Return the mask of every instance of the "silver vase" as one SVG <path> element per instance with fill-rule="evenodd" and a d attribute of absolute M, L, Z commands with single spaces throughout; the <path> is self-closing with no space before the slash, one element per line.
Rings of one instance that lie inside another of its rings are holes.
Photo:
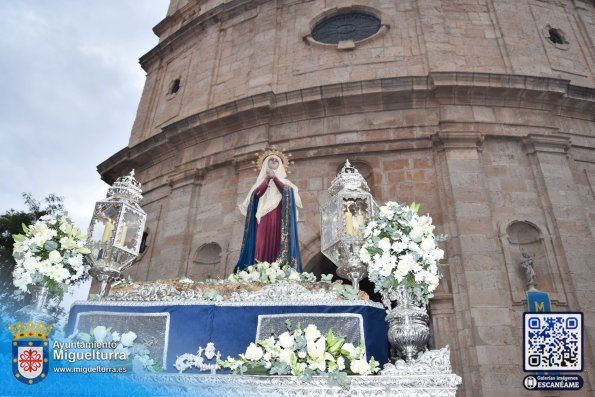
<path fill-rule="evenodd" d="M 389 290 L 383 293 L 383 302 L 388 308 L 386 319 L 389 324 L 388 338 L 391 345 L 397 354 L 405 359 L 406 363 L 413 361 L 418 352 L 425 348 L 430 338 L 429 319 L 425 304 L 416 298 L 415 294 L 411 290 L 404 287 Z M 393 300 L 396 302 L 396 306 L 391 308 Z"/>
<path fill-rule="evenodd" d="M 28 287 L 30 292 L 30 301 L 28 305 L 17 311 L 20 315 L 27 316 L 28 320 L 37 321 L 51 322 L 55 320 L 55 317 L 53 312 L 59 303 L 56 295 L 50 291 L 49 287 L 45 285 L 32 285 Z"/>

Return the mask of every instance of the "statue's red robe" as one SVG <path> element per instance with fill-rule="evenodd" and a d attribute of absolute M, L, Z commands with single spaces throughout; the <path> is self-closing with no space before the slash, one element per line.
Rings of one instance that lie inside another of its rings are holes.
<path fill-rule="evenodd" d="M 266 261 L 270 263 L 274 262 L 277 258 L 281 237 L 281 214 L 282 216 L 281 202 L 274 210 L 273 210 L 264 215 L 256 225 L 255 259 L 262 262 Z M 266 191 L 271 178 L 267 177 L 255 190 L 255 194 L 259 199 Z M 275 185 L 280 192 L 282 192 L 284 185 L 276 176 L 273 179 Z"/>

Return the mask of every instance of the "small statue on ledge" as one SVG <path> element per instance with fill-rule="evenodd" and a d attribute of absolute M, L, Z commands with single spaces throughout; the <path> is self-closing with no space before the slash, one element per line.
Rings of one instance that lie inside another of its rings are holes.
<path fill-rule="evenodd" d="M 529 291 L 536 290 L 536 273 L 534 269 L 534 259 L 528 254 L 523 250 L 522 255 L 524 259 L 520 263 L 525 272 L 527 282 L 527 286 Z"/>

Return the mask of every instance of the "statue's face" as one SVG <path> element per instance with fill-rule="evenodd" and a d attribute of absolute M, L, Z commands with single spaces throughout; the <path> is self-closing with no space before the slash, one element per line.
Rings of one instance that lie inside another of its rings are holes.
<path fill-rule="evenodd" d="M 268 168 L 272 170 L 274 170 L 278 169 L 279 165 L 279 161 L 275 158 L 270 158 L 268 161 Z"/>

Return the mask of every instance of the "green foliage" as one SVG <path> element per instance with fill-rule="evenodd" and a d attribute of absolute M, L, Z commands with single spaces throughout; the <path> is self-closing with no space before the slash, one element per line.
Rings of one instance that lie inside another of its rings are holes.
<path fill-rule="evenodd" d="M 58 214 L 64 212 L 63 198 L 54 194 L 50 194 L 43 200 L 44 206 L 29 193 L 22 193 L 23 199 L 28 208 L 27 212 L 10 209 L 0 216 L 0 256 L 5 255 L 12 256 L 12 252 L 14 241 L 12 235 L 21 233 L 22 231 L 27 232 L 27 226 L 33 223 L 43 215 L 52 214 Z"/>

